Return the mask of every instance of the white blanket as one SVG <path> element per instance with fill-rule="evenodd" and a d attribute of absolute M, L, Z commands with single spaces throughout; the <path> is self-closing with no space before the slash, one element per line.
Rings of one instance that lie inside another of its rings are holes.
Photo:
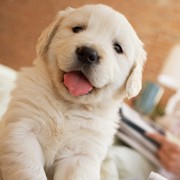
<path fill-rule="evenodd" d="M 15 87 L 16 73 L 17 75 L 16 71 L 5 66 L 1 65 L 0 66 L 0 120 L 1 118 L 5 112 L 7 108 L 10 98 L 10 96 L 12 89 Z"/>

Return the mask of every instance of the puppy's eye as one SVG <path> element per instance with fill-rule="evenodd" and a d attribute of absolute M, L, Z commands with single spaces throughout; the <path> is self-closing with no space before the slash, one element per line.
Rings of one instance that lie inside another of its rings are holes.
<path fill-rule="evenodd" d="M 78 33 L 84 30 L 84 27 L 80 26 L 76 26 L 72 28 L 72 30 L 74 33 Z"/>
<path fill-rule="evenodd" d="M 113 45 L 114 49 L 118 54 L 122 54 L 123 53 L 123 49 L 122 48 L 118 43 L 114 43 Z"/>

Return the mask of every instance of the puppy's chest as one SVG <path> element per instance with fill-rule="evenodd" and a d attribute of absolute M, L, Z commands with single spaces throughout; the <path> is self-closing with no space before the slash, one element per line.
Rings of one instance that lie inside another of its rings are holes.
<path fill-rule="evenodd" d="M 113 125 L 116 119 L 116 116 L 110 112 L 103 112 L 92 109 L 93 110 L 88 110 L 81 108 L 80 108 L 76 107 L 78 108 L 69 109 L 65 111 L 61 112 L 60 120 L 59 118 L 54 120 L 52 127 L 54 127 L 51 129 L 52 133 L 50 134 L 55 134 L 55 137 L 56 135 L 58 141 L 63 141 L 63 138 L 67 138 L 71 136 L 73 133 L 73 135 L 83 131 L 88 131 L 89 133 L 94 131 L 102 133 L 102 130 L 106 129 L 110 129 L 113 128 L 114 130 L 114 126 Z"/>
<path fill-rule="evenodd" d="M 101 119 L 102 118 L 98 113 L 82 109 L 77 110 L 75 109 L 71 109 L 73 110 L 69 110 L 65 113 L 64 114 L 64 124 L 66 129 L 67 127 L 68 132 L 75 131 L 78 129 L 80 130 L 85 129 L 94 129 L 94 126 L 99 124 L 100 126 L 99 122 Z M 94 120 L 97 119 L 97 121 Z"/>
<path fill-rule="evenodd" d="M 53 164 L 53 159 L 55 159 L 58 152 L 62 150 L 70 141 L 70 140 L 75 138 L 82 137 L 86 138 L 87 135 L 87 139 L 96 134 L 98 138 L 102 138 L 101 139 L 105 144 L 109 145 L 115 132 L 115 120 L 115 116 L 110 113 L 104 113 L 93 110 L 91 111 L 82 109 L 78 109 L 78 111 L 75 107 L 74 109 L 70 109 L 63 112 L 62 113 L 61 119 L 57 120 L 59 119 L 54 120 L 53 125 L 51 125 L 51 130 L 50 128 L 51 133 L 49 133 L 48 138 L 46 135 L 46 140 L 48 140 L 48 142 L 44 141 L 45 142 L 44 147 L 45 145 L 45 157 L 47 164 L 48 162 L 47 166 L 52 166 L 49 164 Z"/>
<path fill-rule="evenodd" d="M 98 133 L 102 136 L 100 137 L 108 138 L 106 137 L 107 135 L 110 139 L 115 130 L 115 123 L 117 119 L 116 115 L 112 114 L 112 112 L 104 112 L 92 110 L 93 111 L 83 110 L 85 109 L 73 108 L 75 109 L 70 109 L 65 111 L 61 113 L 61 116 L 56 116 L 56 118 L 52 120 L 50 127 L 49 125 L 50 131 L 50 133 L 49 133 L 47 138 L 49 142 L 46 144 L 51 144 L 51 146 L 47 145 L 50 147 L 62 148 L 66 142 L 73 137 L 82 134 L 85 136 L 86 134 L 90 135 L 94 133 L 94 132 Z"/>

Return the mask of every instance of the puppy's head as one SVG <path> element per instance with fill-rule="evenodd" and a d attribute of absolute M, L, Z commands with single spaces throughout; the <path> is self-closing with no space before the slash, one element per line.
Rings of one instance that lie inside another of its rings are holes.
<path fill-rule="evenodd" d="M 70 8 L 60 12 L 52 24 L 44 30 L 38 41 L 37 48 L 37 54 L 47 65 L 53 82 L 59 93 L 67 99 L 73 101 L 87 103 L 99 101 L 103 98 L 117 97 L 117 95 L 126 93 L 129 98 L 137 95 L 141 88 L 141 83 L 143 64 L 146 58 L 146 54 L 143 49 L 143 45 L 137 36 L 135 32 L 124 16 L 111 8 L 103 5 L 88 5 L 77 9 Z"/>

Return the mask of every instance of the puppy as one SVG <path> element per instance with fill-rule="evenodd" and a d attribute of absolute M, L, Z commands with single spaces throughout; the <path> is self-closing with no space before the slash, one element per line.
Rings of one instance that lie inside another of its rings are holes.
<path fill-rule="evenodd" d="M 141 88 L 141 80 L 143 64 L 146 58 L 146 54 L 142 43 L 131 26 L 123 15 L 104 5 L 88 5 L 75 9 L 69 8 L 64 11 L 59 12 L 56 18 L 44 31 L 40 37 L 37 44 L 37 58 L 34 63 L 34 67 L 23 69 L 19 74 L 17 82 L 17 86 L 13 93 L 13 97 L 11 101 L 7 112 L 1 121 L 0 134 L 0 171 L 1 179 L 6 180 L 43 180 L 51 179 L 56 180 L 99 180 L 101 163 L 106 154 L 108 146 L 112 144 L 113 136 L 116 131 L 116 125 L 118 118 L 118 109 L 123 98 L 136 96 Z"/>

